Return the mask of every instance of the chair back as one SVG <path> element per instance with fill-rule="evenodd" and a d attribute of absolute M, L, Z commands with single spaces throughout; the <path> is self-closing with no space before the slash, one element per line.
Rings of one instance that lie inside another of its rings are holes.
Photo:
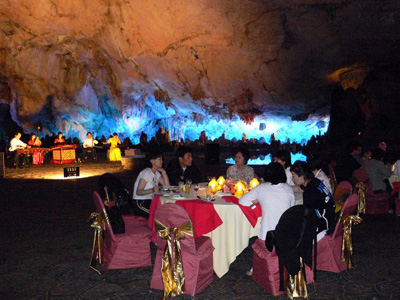
<path fill-rule="evenodd" d="M 341 221 L 340 220 L 343 215 L 349 215 L 353 214 L 357 207 L 358 203 L 358 197 L 357 193 L 353 193 L 348 197 L 343 206 L 341 210 L 338 222 L 332 235 L 332 241 L 336 236 L 342 232 L 343 225 Z"/>
<path fill-rule="evenodd" d="M 360 169 L 356 169 L 353 173 L 353 176 L 356 180 L 358 182 L 365 182 L 369 179 L 369 175 L 364 169 L 358 168 Z"/>
<path fill-rule="evenodd" d="M 106 223 L 106 228 L 105 235 L 110 235 L 110 238 L 114 240 L 115 238 L 106 210 L 102 199 L 97 191 L 94 191 L 93 193 L 93 197 L 96 209 L 96 211 L 104 216 L 106 220 L 105 225 Z"/>
<path fill-rule="evenodd" d="M 329 163 L 328 167 L 329 171 L 329 178 L 332 190 L 332 193 L 334 193 L 337 185 L 336 174 L 335 176 L 334 167 L 336 166 L 336 162 L 337 161 L 333 160 Z"/>
<path fill-rule="evenodd" d="M 155 218 L 167 227 L 170 228 L 178 227 L 184 224 L 188 221 L 191 221 L 190 217 L 186 210 L 181 206 L 177 204 L 173 203 L 167 203 L 162 205 L 156 210 L 155 214 Z M 185 235 L 185 238 L 181 240 L 182 251 L 187 251 L 191 253 L 195 253 L 195 239 L 193 236 Z M 166 242 L 157 236 L 158 243 L 163 243 L 162 248 Z"/>

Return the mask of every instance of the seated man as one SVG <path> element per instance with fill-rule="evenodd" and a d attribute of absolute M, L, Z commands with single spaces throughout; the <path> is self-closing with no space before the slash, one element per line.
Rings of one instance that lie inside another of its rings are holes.
<path fill-rule="evenodd" d="M 200 172 L 196 166 L 194 165 L 193 160 L 192 154 L 193 150 L 189 147 L 184 146 L 180 146 L 176 152 L 176 158 L 170 161 L 166 171 L 171 185 L 178 185 L 178 181 L 184 181 L 188 179 L 192 180 L 193 183 L 197 183 L 201 181 L 201 176 Z"/>
<path fill-rule="evenodd" d="M 14 155 L 14 168 L 15 168 L 19 165 L 20 159 L 21 156 L 23 159 L 23 165 L 27 164 L 27 155 L 24 153 L 18 153 L 17 150 L 20 149 L 30 148 L 31 147 L 20 140 L 21 136 L 21 132 L 17 132 L 14 137 L 10 142 L 10 146 L 9 148 L 10 154 Z"/>
<path fill-rule="evenodd" d="M 87 160 L 88 156 L 88 153 L 91 153 L 92 155 L 93 160 L 97 160 L 97 158 L 95 146 L 96 145 L 98 144 L 98 141 L 93 138 L 91 132 L 88 132 L 87 134 L 87 138 L 84 142 L 83 145 L 83 152 L 84 160 Z"/>

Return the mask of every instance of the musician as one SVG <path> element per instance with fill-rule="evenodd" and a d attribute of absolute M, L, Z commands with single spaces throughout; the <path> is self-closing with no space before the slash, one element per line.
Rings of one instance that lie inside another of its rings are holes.
<path fill-rule="evenodd" d="M 91 132 L 88 132 L 87 134 L 87 138 L 84 142 L 83 145 L 83 150 L 84 160 L 87 160 L 88 156 L 88 153 L 91 153 L 92 155 L 93 160 L 97 160 L 97 158 L 95 146 L 96 145 L 98 144 L 98 141 L 93 138 Z"/>
<path fill-rule="evenodd" d="M 42 152 L 41 151 L 37 151 L 32 154 L 32 162 L 34 165 L 38 165 L 44 162 L 44 156 Z M 37 134 L 31 134 L 31 137 L 29 141 L 28 140 L 28 145 L 32 146 L 33 147 L 39 147 L 43 144 L 42 143 L 38 136 L 35 135 Z"/>
<path fill-rule="evenodd" d="M 26 164 L 27 164 L 27 157 L 26 153 L 18 153 L 17 150 L 20 149 L 30 148 L 30 146 L 20 140 L 21 136 L 21 132 L 17 132 L 14 137 L 10 142 L 10 145 L 9 150 L 12 155 L 14 155 L 14 168 L 15 168 L 19 165 L 20 159 L 21 156 L 23 159 L 23 165 Z"/>
<path fill-rule="evenodd" d="M 119 144 L 123 144 L 122 143 L 118 137 L 117 133 L 113 133 L 113 137 L 109 138 L 110 139 L 106 142 L 104 143 L 109 144 L 111 144 L 109 156 L 109 160 L 112 161 L 121 161 L 121 152 L 118 146 Z"/>
<path fill-rule="evenodd" d="M 54 144 L 57 145 L 64 145 L 65 143 L 65 137 L 64 139 L 63 134 L 62 132 L 58 132 L 58 136 L 57 137 L 54 141 Z"/>

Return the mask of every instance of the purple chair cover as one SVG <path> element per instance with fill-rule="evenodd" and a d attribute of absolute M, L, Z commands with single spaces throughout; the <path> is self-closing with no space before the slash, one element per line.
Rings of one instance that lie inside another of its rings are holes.
<path fill-rule="evenodd" d="M 185 238 L 180 241 L 182 255 L 183 269 L 185 277 L 185 293 L 193 296 L 199 293 L 213 281 L 213 252 L 214 248 L 209 237 L 200 237 L 196 238 L 185 234 Z M 160 206 L 155 213 L 155 218 L 169 228 L 177 227 L 187 222 L 190 218 L 185 209 L 179 205 L 172 203 L 168 203 Z M 157 250 L 150 287 L 154 289 L 164 290 L 161 272 L 162 257 L 167 242 L 157 235 Z"/>
<path fill-rule="evenodd" d="M 375 194 L 372 189 L 371 186 L 366 186 L 366 190 L 365 194 L 366 198 L 366 205 L 365 214 L 388 214 L 389 210 L 389 197 L 387 192 L 383 192 L 381 193 Z"/>
<path fill-rule="evenodd" d="M 104 233 L 103 246 L 102 244 L 103 254 L 103 260 L 104 266 L 108 269 L 121 269 L 141 267 L 151 266 L 151 254 L 150 250 L 151 230 L 144 225 L 141 225 L 141 221 L 133 218 L 134 221 L 125 224 L 125 233 L 121 234 L 114 234 L 110 224 L 106 222 L 106 229 Z M 101 198 L 97 192 L 94 192 L 93 195 L 96 211 L 103 214 L 105 210 L 104 204 Z"/>
<path fill-rule="evenodd" d="M 267 291 L 271 294 L 275 296 L 286 293 L 284 291 L 280 291 L 279 288 L 280 284 L 279 265 L 279 260 L 278 256 L 275 251 L 275 246 L 272 252 L 268 251 L 265 245 L 265 241 L 258 238 L 252 246 L 254 251 L 253 258 L 253 272 L 252 279 Z M 307 280 L 307 284 L 314 282 L 314 274 L 312 270 L 306 264 L 305 266 L 306 276 Z"/>
<path fill-rule="evenodd" d="M 332 236 L 327 235 L 320 240 L 317 244 L 317 249 L 318 253 L 317 258 L 317 270 L 339 273 L 347 269 L 347 265 L 346 262 L 343 262 L 341 256 L 342 250 L 343 226 L 342 222 L 338 222 L 332 235 Z M 357 208 L 358 200 L 358 196 L 355 192 L 346 200 L 343 207 L 342 206 L 341 215 L 352 215 Z"/>

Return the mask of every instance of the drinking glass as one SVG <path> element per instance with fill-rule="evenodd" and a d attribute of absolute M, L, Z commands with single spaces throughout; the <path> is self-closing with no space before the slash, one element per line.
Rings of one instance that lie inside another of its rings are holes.
<path fill-rule="evenodd" d="M 179 189 L 179 191 L 182 195 L 185 191 L 185 183 L 183 181 L 179 181 L 178 183 Z"/>
<path fill-rule="evenodd" d="M 212 197 L 211 201 L 215 201 L 215 194 L 217 193 L 217 189 L 215 188 L 211 188 Z"/>
<path fill-rule="evenodd" d="M 197 197 L 198 196 L 199 184 L 197 183 L 195 184 L 193 184 L 193 188 L 195 192 L 195 196 Z"/>

